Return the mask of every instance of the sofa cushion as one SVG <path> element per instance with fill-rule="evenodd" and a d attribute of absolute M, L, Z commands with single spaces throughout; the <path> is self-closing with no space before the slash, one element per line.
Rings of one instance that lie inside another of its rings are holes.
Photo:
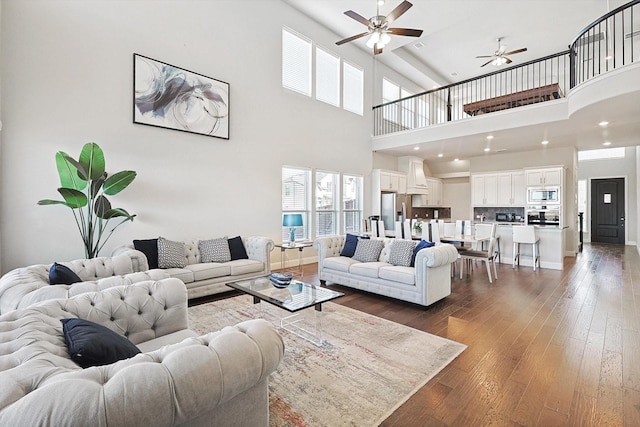
<path fill-rule="evenodd" d="M 248 259 L 248 255 L 246 249 L 242 240 L 241 236 L 237 236 L 227 240 L 228 244 L 232 261 L 240 259 Z"/>
<path fill-rule="evenodd" d="M 198 243 L 198 248 L 200 252 L 200 261 L 204 263 L 208 263 L 212 262 L 217 263 L 223 263 L 231 260 L 231 256 L 229 248 L 227 236 L 224 237 L 206 240 L 200 240 Z"/>
<path fill-rule="evenodd" d="M 159 236 L 158 241 L 158 262 L 159 268 L 183 268 L 186 266 L 185 247 L 184 243 L 169 240 Z"/>
<path fill-rule="evenodd" d="M 335 270 L 343 272 L 349 272 L 349 267 L 353 264 L 359 263 L 360 262 L 348 257 L 344 257 L 340 256 L 341 257 L 328 257 L 323 260 L 323 268 L 328 269 Z"/>
<path fill-rule="evenodd" d="M 142 352 L 137 347 L 126 338 L 104 326 L 88 320 L 77 318 L 64 318 L 60 320 L 63 325 L 63 332 L 65 340 L 71 359 L 83 368 L 110 364 L 114 362 L 132 357 Z"/>
<path fill-rule="evenodd" d="M 412 268 L 415 264 L 415 258 L 418 252 L 423 249 L 431 247 L 435 245 L 435 243 L 423 240 L 421 240 L 415 248 L 412 256 L 410 265 Z"/>
<path fill-rule="evenodd" d="M 386 266 L 379 269 L 379 278 L 409 285 L 415 285 L 415 268 L 411 267 L 401 266 Z"/>
<path fill-rule="evenodd" d="M 411 240 L 395 239 L 391 244 L 388 263 L 398 266 L 410 267 L 412 259 L 414 259 L 414 250 L 416 246 L 416 242 Z"/>
<path fill-rule="evenodd" d="M 133 244 L 135 249 L 141 252 L 146 256 L 149 267 L 149 269 L 154 269 L 158 268 L 158 239 L 144 239 L 142 240 L 133 240 Z"/>
<path fill-rule="evenodd" d="M 239 259 L 227 263 L 230 267 L 230 274 L 234 276 L 252 273 L 260 272 L 265 269 L 264 263 L 260 261 L 248 259 Z"/>
<path fill-rule="evenodd" d="M 378 261 L 381 252 L 384 246 L 384 242 L 380 240 L 372 239 L 360 239 L 357 244 L 355 252 L 353 257 L 356 261 L 365 262 L 374 262 Z"/>
<path fill-rule="evenodd" d="M 366 277 L 377 278 L 380 276 L 378 270 L 382 267 L 387 267 L 391 265 L 384 262 L 367 262 L 365 263 L 356 263 L 352 264 L 349 268 L 349 272 L 352 274 Z"/>
<path fill-rule="evenodd" d="M 189 283 L 194 282 L 194 271 L 184 268 L 170 268 L 168 269 L 164 269 L 169 275 L 172 278 L 176 278 L 180 280 L 184 283 Z"/>
<path fill-rule="evenodd" d="M 230 275 L 230 267 L 229 263 L 223 263 L 207 262 L 205 263 L 191 264 L 185 267 L 186 270 L 190 270 L 193 274 L 194 280 L 197 281 Z"/>
<path fill-rule="evenodd" d="M 69 285 L 83 281 L 77 274 L 68 267 L 64 265 L 54 262 L 49 270 L 49 284 L 54 285 L 62 284 L 63 285 Z"/>

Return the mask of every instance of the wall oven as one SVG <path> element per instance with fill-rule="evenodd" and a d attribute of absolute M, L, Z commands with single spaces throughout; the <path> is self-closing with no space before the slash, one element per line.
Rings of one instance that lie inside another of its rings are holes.
<path fill-rule="evenodd" d="M 561 203 L 560 196 L 560 187 L 527 187 L 527 203 L 531 205 L 540 205 L 559 204 Z"/>

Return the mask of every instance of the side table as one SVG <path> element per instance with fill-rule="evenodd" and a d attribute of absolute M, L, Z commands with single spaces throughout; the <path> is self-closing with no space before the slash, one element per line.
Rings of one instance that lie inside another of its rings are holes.
<path fill-rule="evenodd" d="M 312 247 L 314 243 L 306 241 L 302 241 L 300 242 L 284 242 L 279 244 L 275 244 L 275 246 L 280 248 L 281 252 L 281 270 L 284 271 L 286 270 L 286 256 L 285 251 L 291 249 L 296 249 L 299 251 L 298 260 L 298 266 L 297 271 L 292 271 L 293 274 L 301 278 L 303 277 L 302 261 L 302 257 L 303 249 L 307 247 Z"/>

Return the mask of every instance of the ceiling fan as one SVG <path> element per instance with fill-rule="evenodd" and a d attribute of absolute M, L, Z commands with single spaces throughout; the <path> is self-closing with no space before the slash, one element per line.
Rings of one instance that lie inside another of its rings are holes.
<path fill-rule="evenodd" d="M 476 58 L 490 58 L 492 59 L 480 66 L 483 67 L 491 63 L 492 65 L 499 66 L 505 64 L 505 63 L 509 64 L 513 61 L 506 56 L 527 51 L 527 48 L 523 48 L 507 52 L 505 52 L 506 46 L 501 45 L 502 36 L 497 39 L 498 44 L 498 48 L 493 55 L 476 56 Z"/>
<path fill-rule="evenodd" d="M 380 15 L 379 10 L 380 1 L 377 1 L 376 11 L 376 15 L 369 19 L 367 19 L 355 12 L 351 10 L 344 12 L 346 15 L 368 27 L 368 31 L 346 38 L 335 43 L 339 45 L 370 35 L 371 36 L 367 42 L 367 46 L 373 49 L 375 55 L 382 53 L 383 47 L 391 41 L 389 34 L 416 37 L 420 37 L 423 31 L 422 30 L 402 28 L 389 28 L 389 25 L 413 6 L 410 2 L 405 0 L 395 8 L 386 16 Z"/>

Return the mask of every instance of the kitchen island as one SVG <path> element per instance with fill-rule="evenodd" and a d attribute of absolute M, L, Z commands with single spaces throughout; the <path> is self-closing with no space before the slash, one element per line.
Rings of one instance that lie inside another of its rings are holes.
<path fill-rule="evenodd" d="M 563 264 L 565 241 L 565 231 L 568 227 L 553 226 L 547 225 L 535 225 L 538 230 L 539 244 L 540 268 L 563 270 Z M 520 223 L 498 223 L 496 234 L 500 240 L 500 262 L 503 264 L 512 264 L 513 260 L 513 247 L 512 228 L 524 225 Z M 532 245 L 520 244 L 520 266 L 533 267 L 532 254 Z"/>

